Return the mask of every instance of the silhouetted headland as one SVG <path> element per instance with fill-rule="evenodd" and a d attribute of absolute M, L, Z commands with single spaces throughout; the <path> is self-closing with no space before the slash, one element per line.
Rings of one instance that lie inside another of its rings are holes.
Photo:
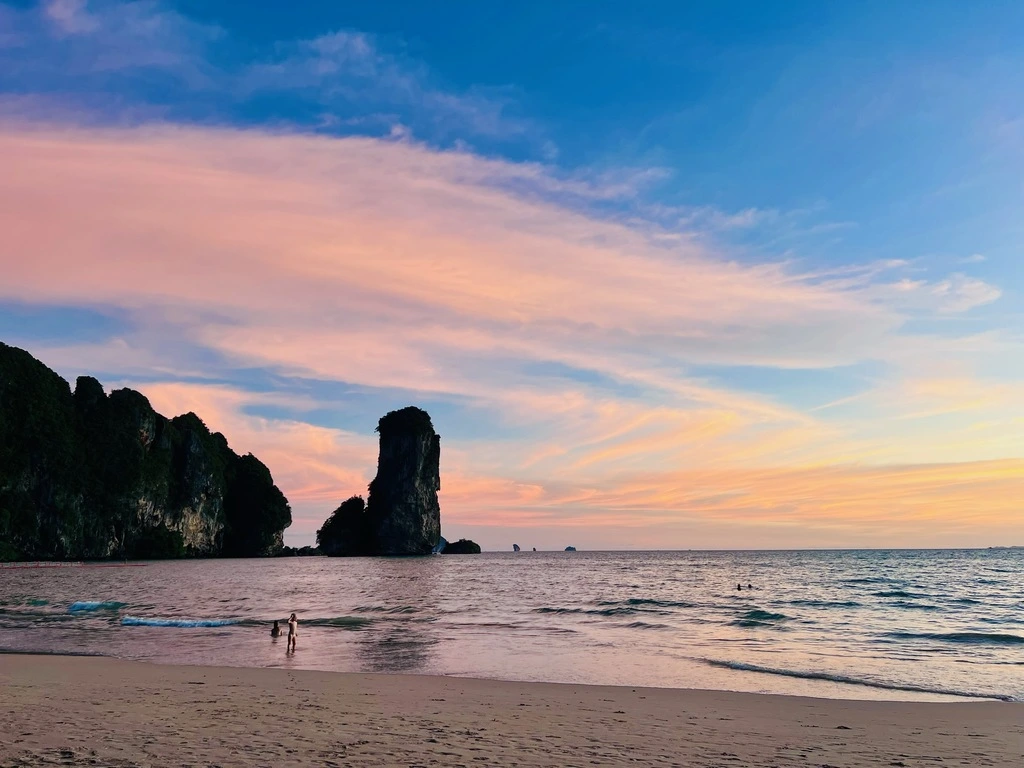
<path fill-rule="evenodd" d="M 288 501 L 276 486 L 267 467 L 252 455 L 237 455 L 221 433 L 211 433 L 198 415 L 190 413 L 169 419 L 155 412 L 146 397 L 131 389 L 117 389 L 107 395 L 99 381 L 89 376 L 78 377 L 73 394 L 66 381 L 24 350 L 0 343 L 0 560 L 144 559 L 195 556 L 261 556 L 274 554 L 283 548 L 283 531 L 292 521 Z"/>

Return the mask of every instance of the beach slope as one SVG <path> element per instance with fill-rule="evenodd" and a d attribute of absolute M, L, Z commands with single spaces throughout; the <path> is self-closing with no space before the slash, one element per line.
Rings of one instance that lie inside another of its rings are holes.
<path fill-rule="evenodd" d="M 0 655 L 0 765 L 208 766 L 311 765 L 342 766 L 778 766 L 1024 766 L 1024 703 L 915 703 L 843 701 L 725 692 L 506 682 L 440 677 L 325 673 L 305 671 L 154 665 L 100 658 Z"/>

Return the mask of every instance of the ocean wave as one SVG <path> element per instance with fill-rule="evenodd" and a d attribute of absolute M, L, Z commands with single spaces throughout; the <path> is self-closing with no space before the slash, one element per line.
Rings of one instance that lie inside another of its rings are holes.
<path fill-rule="evenodd" d="M 100 652 L 88 650 L 65 650 L 31 649 L 0 647 L 0 654 L 7 655 L 55 656 L 84 657 L 90 657 L 103 658 L 109 655 Z"/>
<path fill-rule="evenodd" d="M 714 667 L 811 680 L 817 680 L 889 690 L 954 696 L 968 698 L 994 699 L 1005 701 L 1016 701 L 1015 697 L 1006 694 L 986 693 L 886 682 L 825 672 L 796 670 L 767 667 L 747 663 L 701 658 L 699 661 Z"/>
<path fill-rule="evenodd" d="M 18 607 L 22 606 L 41 607 L 46 606 L 49 604 L 47 600 L 43 599 L 29 598 L 14 598 L 12 599 L 0 600 L 0 607 Z"/>
<path fill-rule="evenodd" d="M 746 628 L 762 628 L 783 629 L 777 622 L 787 621 L 790 617 L 780 613 L 775 613 L 759 609 L 755 609 L 742 614 L 739 618 L 731 622 L 730 625 Z"/>
<path fill-rule="evenodd" d="M 177 627 L 175 628 L 217 627 L 235 625 L 240 623 L 240 619 L 186 619 L 152 618 L 126 616 L 121 619 L 122 626 Z"/>
<path fill-rule="evenodd" d="M 892 607 L 895 607 L 907 609 L 931 611 L 943 610 L 938 606 L 930 604 L 910 602 L 901 600 L 888 604 Z"/>
<path fill-rule="evenodd" d="M 777 621 L 790 619 L 785 614 L 777 613 L 773 613 L 765 610 L 755 609 L 743 614 L 741 618 L 747 620 L 770 621 Z"/>
<path fill-rule="evenodd" d="M 358 630 L 375 623 L 374 619 L 367 617 L 349 616 L 327 617 L 314 617 L 310 618 L 299 616 L 298 620 L 300 627 L 307 626 Z M 269 630 L 274 620 L 246 618 L 233 620 L 229 623 L 247 627 L 256 627 Z M 279 620 L 283 632 L 287 630 L 285 618 Z"/>
<path fill-rule="evenodd" d="M 920 598 L 927 597 L 930 595 L 909 592 L 904 590 L 893 590 L 889 591 L 872 592 L 872 596 L 879 597 L 910 598 Z"/>
<path fill-rule="evenodd" d="M 998 633 L 968 632 L 933 633 L 888 632 L 882 636 L 897 639 L 904 639 L 913 640 L 917 639 L 936 640 L 946 642 L 970 644 L 986 644 L 1009 645 L 1024 644 L 1024 637 L 1012 634 Z"/>
<path fill-rule="evenodd" d="M 352 616 L 342 616 L 338 617 L 299 619 L 300 627 L 304 625 L 320 627 L 330 627 L 356 630 L 361 629 L 373 623 L 372 619 Z"/>
<path fill-rule="evenodd" d="M 600 601 L 596 603 L 599 606 L 625 606 L 629 607 L 644 606 L 650 606 L 668 608 L 693 608 L 698 607 L 697 604 L 683 601 L 672 601 L 643 598 L 630 598 L 622 601 Z"/>
<path fill-rule="evenodd" d="M 370 606 L 360 606 L 353 609 L 356 613 L 374 613 L 397 614 L 410 614 L 417 613 L 421 610 L 412 606 L 380 606 L 372 605 Z"/>
<path fill-rule="evenodd" d="M 788 600 L 788 604 L 797 606 L 830 608 L 853 607 L 859 607 L 863 604 L 855 601 L 836 601 L 805 599 Z"/>
<path fill-rule="evenodd" d="M 739 619 L 729 623 L 730 625 L 745 628 L 760 628 L 783 629 L 780 625 L 767 621 L 748 619 Z"/>
<path fill-rule="evenodd" d="M 610 617 L 628 615 L 634 615 L 641 612 L 654 613 L 665 613 L 662 611 L 653 611 L 649 610 L 643 611 L 637 607 L 622 606 L 599 609 L 568 608 L 560 607 L 546 607 L 541 607 L 535 608 L 533 612 L 549 614 L 571 614 L 596 615 Z"/>
<path fill-rule="evenodd" d="M 463 630 L 490 630 L 495 629 L 528 633 L 547 634 L 578 634 L 577 630 L 566 627 L 548 626 L 538 626 L 520 623 L 514 623 L 493 621 L 495 622 L 452 622 L 446 625 Z"/>
<path fill-rule="evenodd" d="M 126 603 L 115 601 L 78 601 L 71 604 L 68 609 L 69 613 L 91 612 L 109 610 L 117 610 L 127 605 Z"/>
<path fill-rule="evenodd" d="M 626 628 L 633 629 L 653 629 L 657 630 L 664 629 L 668 629 L 672 628 L 667 625 L 659 623 L 650 623 L 642 621 L 635 621 L 625 625 Z"/>
<path fill-rule="evenodd" d="M 861 578 L 844 579 L 841 583 L 852 584 L 877 584 L 898 583 L 896 579 L 885 577 L 865 577 Z"/>

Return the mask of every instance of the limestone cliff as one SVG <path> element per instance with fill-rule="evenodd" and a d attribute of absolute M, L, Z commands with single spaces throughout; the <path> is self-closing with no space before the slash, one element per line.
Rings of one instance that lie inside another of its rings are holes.
<path fill-rule="evenodd" d="M 440 441 L 426 412 L 414 407 L 408 407 L 388 414 L 379 420 L 377 430 L 380 436 L 380 449 L 377 474 L 369 487 L 367 514 L 375 531 L 375 545 L 378 555 L 409 555 L 430 554 L 440 537 L 440 510 L 437 493 L 440 489 L 439 463 L 440 455 Z"/>
<path fill-rule="evenodd" d="M 327 555 L 429 555 L 440 540 L 440 510 L 437 495 L 440 485 L 439 471 L 440 441 L 426 412 L 413 406 L 389 413 L 379 420 L 380 449 L 377 474 L 370 484 L 368 502 L 357 496 L 346 500 L 331 516 L 317 534 L 318 547 Z"/>
<path fill-rule="evenodd" d="M 363 556 L 375 554 L 375 533 L 370 524 L 370 520 L 366 512 L 364 499 L 359 496 L 353 496 L 341 504 L 331 515 L 317 532 L 317 546 L 327 556 Z"/>
<path fill-rule="evenodd" d="M 220 433 L 210 433 L 199 417 L 190 413 L 170 420 L 156 413 L 143 395 L 127 388 L 105 394 L 98 380 L 80 376 L 73 394 L 64 380 L 26 352 L 0 343 L 0 559 L 59 559 L 130 558 L 272 554 L 282 546 L 282 532 L 292 520 L 287 500 L 273 482 L 268 469 L 253 456 L 237 456 Z"/>

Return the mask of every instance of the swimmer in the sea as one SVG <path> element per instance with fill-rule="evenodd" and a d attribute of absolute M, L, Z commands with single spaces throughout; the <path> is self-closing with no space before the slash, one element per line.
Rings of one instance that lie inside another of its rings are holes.
<path fill-rule="evenodd" d="M 295 613 L 292 613 L 289 618 L 288 623 L 288 627 L 287 650 L 295 651 L 297 636 L 297 618 Z"/>
<path fill-rule="evenodd" d="M 271 631 L 271 638 L 278 638 L 281 633 L 281 629 L 279 625 L 279 621 L 274 619 L 273 625 Z"/>

